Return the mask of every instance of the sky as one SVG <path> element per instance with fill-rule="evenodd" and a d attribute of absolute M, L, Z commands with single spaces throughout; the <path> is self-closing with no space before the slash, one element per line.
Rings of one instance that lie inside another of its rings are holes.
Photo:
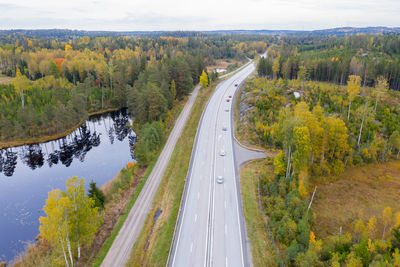
<path fill-rule="evenodd" d="M 383 26 L 396 27 L 400 26 L 400 0 L 255 0 L 122 0 L 0 0 L 0 29 L 63 29 L 131 31 L 174 30 L 226 30 L 239 29 L 310 30 L 349 26 L 357 27 L 374 26 Z"/>

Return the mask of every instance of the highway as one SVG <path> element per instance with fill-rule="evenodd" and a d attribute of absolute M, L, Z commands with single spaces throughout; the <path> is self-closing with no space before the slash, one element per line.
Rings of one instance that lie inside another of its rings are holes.
<path fill-rule="evenodd" d="M 203 113 L 198 130 L 192 154 L 191 164 L 188 174 L 172 249 L 170 253 L 169 266 L 177 267 L 198 266 L 248 266 L 245 242 L 245 226 L 241 217 L 241 202 L 235 168 L 235 162 L 234 158 L 231 114 L 233 107 L 232 100 L 238 85 L 248 77 L 255 69 L 254 64 L 250 63 L 232 76 L 219 84 L 209 101 Z M 216 181 L 217 176 L 222 176 L 225 181 L 221 184 Z M 221 151 L 226 152 L 225 156 L 221 155 Z"/>
<path fill-rule="evenodd" d="M 152 206 L 153 200 L 164 173 L 176 144 L 182 132 L 191 111 L 191 109 L 201 86 L 196 86 L 192 93 L 189 97 L 187 103 L 178 117 L 166 143 L 156 163 L 143 188 L 129 214 L 101 265 L 105 267 L 114 266 L 124 266 L 129 258 L 132 247 L 142 229 L 145 220 Z"/>

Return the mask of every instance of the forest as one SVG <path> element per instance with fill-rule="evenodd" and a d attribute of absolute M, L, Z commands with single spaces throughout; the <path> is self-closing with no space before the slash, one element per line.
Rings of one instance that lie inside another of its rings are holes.
<path fill-rule="evenodd" d="M 398 266 L 400 259 L 400 214 L 393 214 L 391 207 L 386 207 L 381 213 L 379 217 L 373 216 L 366 222 L 360 219 L 354 222 L 352 231 L 337 234 L 322 238 L 317 236 L 313 231 L 315 220 L 312 207 L 312 198 L 316 185 L 332 182 L 334 177 L 350 167 L 360 167 L 370 163 L 383 163 L 400 158 L 400 95 L 398 91 L 399 71 L 399 36 L 352 36 L 340 39 L 295 37 L 282 38 L 280 42 L 269 47 L 267 59 L 261 58 L 258 64 L 258 77 L 248 81 L 244 92 L 247 105 L 251 107 L 247 119 L 248 126 L 256 135 L 256 143 L 267 149 L 277 151 L 277 155 L 269 160 L 274 169 L 272 174 L 265 169 L 260 170 L 260 186 L 261 200 L 268 217 L 268 226 L 276 247 L 279 266 Z"/>
<path fill-rule="evenodd" d="M 53 37 L 28 37 L 21 35 L 12 34 L 1 36 L 0 49 L 0 70 L 2 75 L 12 77 L 12 82 L 8 84 L 0 84 L 0 137 L 1 147 L 13 146 L 13 141 L 22 141 L 26 143 L 48 136 L 60 137 L 68 131 L 77 127 L 92 113 L 128 107 L 136 122 L 142 124 L 164 119 L 176 101 L 181 101 L 199 81 L 202 71 L 219 59 L 242 61 L 258 52 L 262 52 L 266 45 L 262 40 L 267 38 L 246 37 L 233 39 L 221 36 L 199 37 L 173 37 L 159 36 L 155 38 L 147 37 L 121 37 L 113 36 L 91 37 L 87 36 L 70 39 Z"/>
<path fill-rule="evenodd" d="M 311 80 L 332 82 L 336 84 L 345 85 L 349 75 L 355 75 L 360 76 L 363 87 L 370 86 L 374 86 L 378 77 L 382 76 L 386 78 L 391 89 L 400 90 L 400 36 L 395 34 L 381 35 L 372 35 L 364 34 L 362 35 L 351 35 L 340 37 L 326 35 L 322 36 L 283 36 L 275 43 L 268 48 L 267 58 L 261 60 L 258 71 L 261 76 L 267 76 L 271 78 L 281 77 L 285 79 L 296 79 L 299 75 Z"/>

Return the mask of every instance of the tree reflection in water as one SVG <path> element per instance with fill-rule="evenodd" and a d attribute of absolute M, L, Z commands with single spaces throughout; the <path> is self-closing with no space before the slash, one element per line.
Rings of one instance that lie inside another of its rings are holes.
<path fill-rule="evenodd" d="M 107 133 L 110 143 L 113 144 L 116 138 L 121 141 L 128 137 L 130 147 L 132 148 L 137 136 L 127 125 L 130 121 L 125 109 L 105 115 L 101 115 L 93 117 L 68 136 L 46 143 L 22 146 L 0 150 L 0 172 L 7 176 L 12 176 L 15 170 L 17 163 L 17 155 L 24 164 L 28 166 L 33 170 L 42 167 L 45 161 L 49 167 L 61 163 L 67 167 L 70 166 L 74 158 L 78 159 L 79 161 L 83 162 L 87 153 L 94 147 L 99 146 L 101 141 L 100 134 L 96 132 L 96 121 L 100 127 L 102 123 L 105 128 L 105 132 Z M 131 155 L 133 159 L 133 150 L 131 149 Z"/>
<path fill-rule="evenodd" d="M 13 152 L 11 148 L 9 149 L 4 149 L 0 151 L 0 172 L 2 172 L 7 176 L 12 176 L 12 174 L 13 174 L 17 164 L 17 152 Z"/>

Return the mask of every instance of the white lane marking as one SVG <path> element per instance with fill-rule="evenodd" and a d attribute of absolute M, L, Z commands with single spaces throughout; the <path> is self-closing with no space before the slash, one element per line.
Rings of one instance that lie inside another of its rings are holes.
<path fill-rule="evenodd" d="M 193 242 L 191 242 L 190 251 L 192 254 L 193 246 Z"/>
<path fill-rule="evenodd" d="M 224 204 L 225 210 L 226 208 L 226 201 L 225 199 Z"/>
<path fill-rule="evenodd" d="M 197 220 L 197 214 L 195 214 L 195 223 Z"/>
<path fill-rule="evenodd" d="M 227 224 L 225 224 L 225 236 L 227 233 Z"/>
<path fill-rule="evenodd" d="M 226 267 L 228 266 L 228 258 L 226 256 Z"/>
<path fill-rule="evenodd" d="M 200 192 L 198 192 L 197 197 L 199 200 L 200 196 Z"/>

